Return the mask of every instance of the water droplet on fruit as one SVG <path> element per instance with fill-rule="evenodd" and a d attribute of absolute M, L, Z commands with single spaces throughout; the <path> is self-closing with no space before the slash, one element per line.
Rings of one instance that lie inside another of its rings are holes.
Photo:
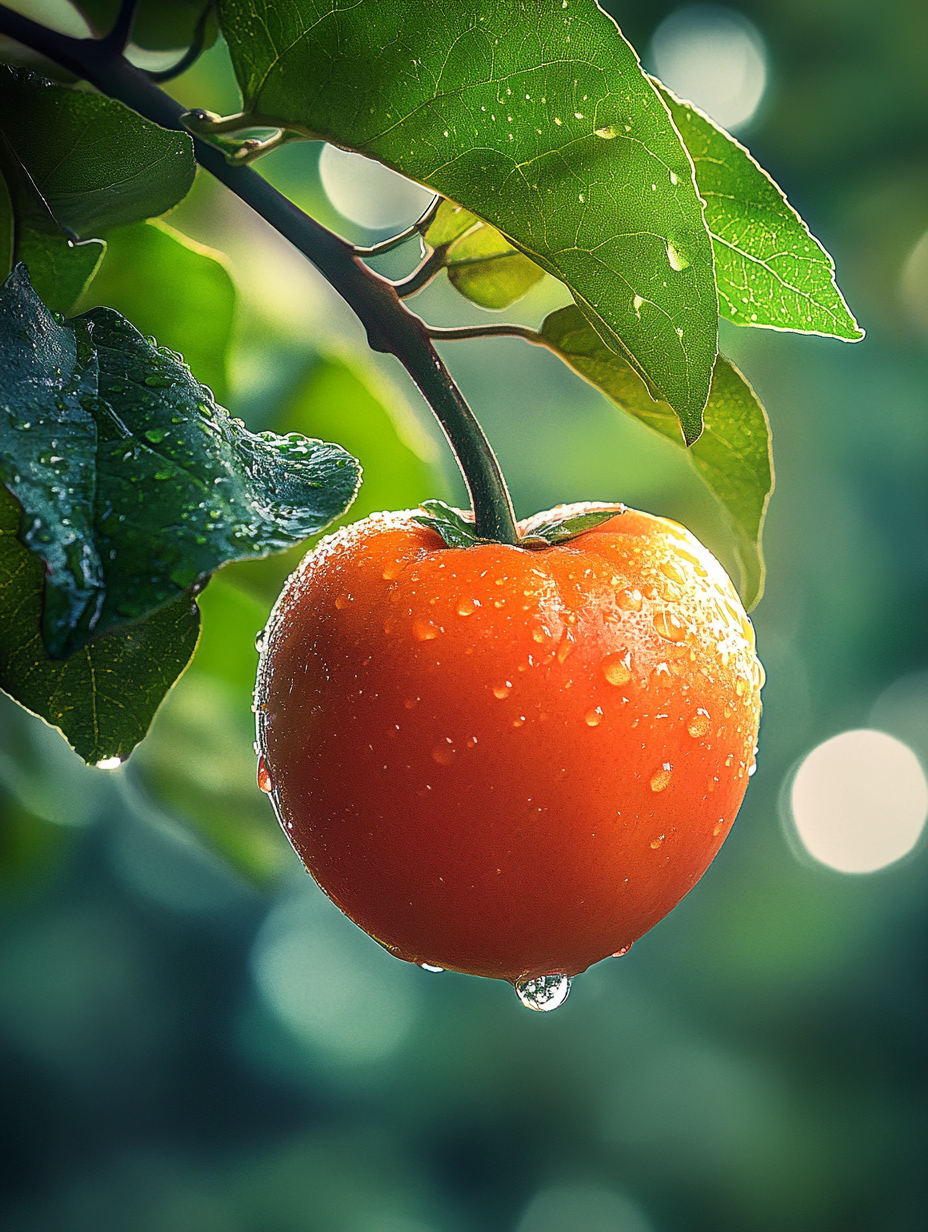
<path fill-rule="evenodd" d="M 108 771 L 118 769 L 123 763 L 124 759 L 118 756 L 103 759 L 94 764 L 96 769 Z"/>
<path fill-rule="evenodd" d="M 407 698 L 404 703 L 404 707 L 408 710 L 413 710 L 418 704 L 421 698 L 415 697 Z"/>
<path fill-rule="evenodd" d="M 451 739 L 446 737 L 444 741 L 440 742 L 433 747 L 431 755 L 433 760 L 440 765 L 447 766 L 451 765 L 454 761 L 457 755 L 456 750 L 453 746 Z"/>
<path fill-rule="evenodd" d="M 743 676 L 737 676 L 735 685 L 736 693 L 739 697 L 742 697 L 749 687 L 749 683 Z"/>
<path fill-rule="evenodd" d="M 708 732 L 710 728 L 710 717 L 708 713 L 705 709 L 701 708 L 690 718 L 687 729 L 691 737 L 698 738 L 705 736 Z"/>
<path fill-rule="evenodd" d="M 435 973 L 440 973 L 445 970 L 440 966 L 424 962 L 420 962 L 418 965 L 424 971 Z"/>
<path fill-rule="evenodd" d="M 614 686 L 621 686 L 627 683 L 631 679 L 630 664 L 630 652 L 626 652 L 624 656 L 614 654 L 606 656 L 602 662 L 602 671 L 607 682 Z"/>
<path fill-rule="evenodd" d="M 258 653 L 262 654 L 264 650 L 266 641 L 266 629 L 262 629 L 256 634 L 255 641 L 255 648 Z"/>
<path fill-rule="evenodd" d="M 684 584 L 686 580 L 683 571 L 674 562 L 666 561 L 660 567 L 662 573 L 672 581 L 679 584 Z"/>
<path fill-rule="evenodd" d="M 568 632 L 566 630 L 562 641 L 557 651 L 557 658 L 559 663 L 563 664 L 572 652 L 574 648 L 574 644 Z"/>
<path fill-rule="evenodd" d="M 403 564 L 401 560 L 395 560 L 385 565 L 382 571 L 382 579 L 390 581 L 395 580 L 399 575 L 402 570 Z"/>
<path fill-rule="evenodd" d="M 533 632 L 532 635 L 534 641 L 539 644 L 543 644 L 546 639 L 546 634 L 544 630 L 540 628 L 536 628 Z"/>
<path fill-rule="evenodd" d="M 335 601 L 335 605 L 337 609 L 342 610 L 346 609 L 350 604 L 353 598 L 348 594 L 343 593 L 338 596 Z"/>
<path fill-rule="evenodd" d="M 616 957 L 616 958 L 624 956 L 629 952 L 632 947 L 633 942 L 621 948 L 612 954 L 612 957 Z"/>
<path fill-rule="evenodd" d="M 477 605 L 475 601 L 471 599 L 461 599 L 457 606 L 457 614 L 460 616 L 468 616 L 474 613 Z"/>
<path fill-rule="evenodd" d="M 603 714 L 601 707 L 597 707 L 587 712 L 585 716 L 585 723 L 591 727 L 596 727 L 602 722 Z"/>
<path fill-rule="evenodd" d="M 656 632 L 664 639 L 676 643 L 686 640 L 686 628 L 682 621 L 674 614 L 665 610 L 661 610 L 654 615 L 653 622 Z"/>
<path fill-rule="evenodd" d="M 723 828 L 724 819 L 720 819 L 713 829 L 713 836 L 718 836 Z"/>
<path fill-rule="evenodd" d="M 421 620 L 417 620 L 413 622 L 412 629 L 413 637 L 419 641 L 423 641 L 434 640 L 438 635 L 438 631 L 434 625 L 427 621 Z"/>
<path fill-rule="evenodd" d="M 525 1007 L 535 1011 L 546 1012 L 556 1009 L 566 1000 L 570 990 L 571 980 L 566 974 L 557 974 L 537 977 L 533 979 L 520 981 L 515 984 L 515 990 L 521 1002 Z"/>
<path fill-rule="evenodd" d="M 511 691 L 512 686 L 511 682 L 507 681 L 506 682 L 493 686 L 492 691 L 495 697 L 501 700 L 507 698 Z"/>
<path fill-rule="evenodd" d="M 651 849 L 655 850 L 659 849 L 663 842 L 665 837 L 663 834 L 651 841 L 650 845 Z M 653 787 L 653 780 L 652 785 Z"/>
<path fill-rule="evenodd" d="M 257 784 L 261 791 L 270 794 L 273 790 L 273 783 L 263 755 L 259 758 L 257 772 Z"/>
<path fill-rule="evenodd" d="M 616 604 L 621 610 L 636 612 L 641 610 L 643 601 L 643 597 L 638 589 L 630 588 L 625 588 L 616 593 Z"/>
<path fill-rule="evenodd" d="M 672 775 L 672 764 L 668 763 L 664 763 L 660 769 L 654 773 L 650 781 L 650 787 L 653 792 L 661 792 L 669 785 Z"/>

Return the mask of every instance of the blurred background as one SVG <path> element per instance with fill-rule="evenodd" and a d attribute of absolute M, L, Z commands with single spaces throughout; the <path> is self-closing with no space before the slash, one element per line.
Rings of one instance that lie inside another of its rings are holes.
<path fill-rule="evenodd" d="M 928 1226 L 925 1186 L 925 917 L 928 700 L 925 490 L 928 435 L 928 161 L 925 156 L 925 7 L 916 0 L 747 0 L 737 9 L 614 0 L 607 5 L 650 69 L 740 135 L 836 258 L 840 284 L 868 336 L 861 344 L 723 326 L 722 347 L 756 386 L 772 420 L 778 481 L 767 524 L 768 591 L 754 616 L 768 679 L 757 772 L 730 840 L 696 890 L 624 958 L 603 962 L 576 980 L 568 1004 L 551 1016 L 526 1012 L 506 985 L 404 966 L 365 937 L 316 890 L 283 839 L 255 780 L 251 702 L 256 636 L 297 554 L 223 569 L 204 593 L 201 649 L 130 762 L 115 773 L 84 768 L 59 735 L 0 696 L 1 888 L 0 991 L 6 1232 L 920 1232 Z M 464 493 L 423 405 L 397 365 L 369 352 L 351 314 L 307 263 L 204 175 L 164 225 L 110 239 L 145 257 L 151 284 L 106 265 L 85 306 L 103 299 L 189 358 L 194 370 L 251 429 L 297 430 L 338 441 L 362 458 L 367 479 L 351 516 Z M 565 500 L 617 500 L 685 522 L 729 565 L 726 531 L 687 462 L 544 353 L 515 340 L 447 344 L 445 355 L 496 448 L 521 517 Z M 259 170 L 325 223 L 357 242 L 372 243 L 413 221 L 427 200 L 417 188 L 338 151 L 303 143 L 269 155 Z M 185 104 L 232 112 L 239 104 L 221 40 L 171 89 Z M 489 319 L 439 280 L 413 306 L 436 325 Z M 547 278 L 505 317 L 534 325 L 566 296 Z M 190 276 L 159 298 L 156 277 L 182 243 Z M 67 4 L 18 1 L 15 7 L 82 32 Z M 407 247 L 378 263 L 397 277 L 418 259 Z M 176 51 L 134 51 L 146 68 L 170 62 Z"/>

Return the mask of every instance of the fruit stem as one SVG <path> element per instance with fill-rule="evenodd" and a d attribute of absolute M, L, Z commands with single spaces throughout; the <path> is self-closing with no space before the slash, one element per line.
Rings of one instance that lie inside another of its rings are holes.
<path fill-rule="evenodd" d="M 120 54 L 116 39 L 77 39 L 58 33 L 0 4 L 0 31 L 45 56 L 158 125 L 192 135 L 196 161 L 244 201 L 309 259 L 352 308 L 365 327 L 371 349 L 394 355 L 408 371 L 444 430 L 470 493 L 478 537 L 509 544 L 519 542 L 512 505 L 502 472 L 482 429 L 431 342 L 425 323 L 405 307 L 392 284 L 362 263 L 352 246 L 304 213 L 251 168 L 229 164 L 223 152 L 188 131 L 182 119 L 188 112 Z M 125 5 L 121 10 L 124 25 L 135 6 Z"/>

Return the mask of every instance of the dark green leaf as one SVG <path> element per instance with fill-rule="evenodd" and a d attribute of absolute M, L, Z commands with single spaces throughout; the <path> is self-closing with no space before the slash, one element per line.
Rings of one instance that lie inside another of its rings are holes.
<path fill-rule="evenodd" d="M 79 307 L 83 310 L 102 305 L 116 309 L 144 335 L 157 337 L 159 344 L 181 353 L 197 379 L 209 387 L 220 401 L 228 395 L 226 365 L 235 305 L 235 288 L 220 255 L 198 244 L 157 220 L 109 232 L 107 257 Z"/>
<path fill-rule="evenodd" d="M 0 130 L 0 180 L 4 184 L 6 208 L 10 216 L 12 251 L 10 266 L 21 260 L 26 266 L 37 293 L 53 312 L 67 313 L 72 308 L 94 275 L 102 260 L 106 245 L 101 239 L 78 242 L 60 226 L 5 134 Z"/>
<path fill-rule="evenodd" d="M 444 541 L 449 548 L 466 548 L 485 541 L 479 538 L 475 533 L 473 516 L 448 506 L 445 502 L 438 500 L 428 500 L 421 503 L 420 507 L 423 512 L 413 517 L 412 520 L 435 531 Z"/>
<path fill-rule="evenodd" d="M 705 220 L 712 238 L 721 315 L 737 324 L 816 333 L 852 341 L 864 337 L 835 283 L 833 261 L 786 199 L 784 194 L 744 147 L 691 104 L 683 102 L 661 84 L 656 82 L 695 165 L 697 187 L 705 201 Z"/>
<path fill-rule="evenodd" d="M 145 734 L 162 699 L 189 660 L 197 643 L 199 612 L 188 592 L 145 620 L 109 633 L 63 660 L 50 660 L 43 644 L 41 632 L 45 571 L 39 558 L 26 549 L 17 538 L 23 511 L 10 494 L 0 485 L 0 687 L 22 705 L 60 729 L 81 757 L 92 764 L 126 758 Z"/>
<path fill-rule="evenodd" d="M 176 205 L 190 189 L 196 171 L 190 136 L 160 128 L 115 100 L 54 84 L 34 74 L 0 65 L 0 114 L 3 130 L 60 224 L 87 238 L 106 230 L 159 215 Z"/>
<path fill-rule="evenodd" d="M 179 50 L 187 47 L 193 40 L 198 19 L 209 0 L 140 0 L 132 29 L 132 42 L 142 48 L 154 50 Z M 105 34 L 112 27 L 119 10 L 121 0 L 76 0 L 76 6 L 83 14 L 97 35 Z M 204 45 L 210 47 L 218 35 L 218 25 L 214 19 L 207 24 L 207 34 Z"/>
<path fill-rule="evenodd" d="M 596 528 L 627 509 L 624 505 L 588 506 L 580 513 L 572 513 L 565 516 L 536 523 L 533 518 L 526 528 L 524 541 L 528 547 L 535 540 L 551 545 L 567 542 L 585 532 Z"/>
<path fill-rule="evenodd" d="M 279 551 L 321 529 L 349 505 L 359 482 L 359 466 L 342 448 L 296 435 L 252 434 L 220 408 L 174 353 L 157 349 L 113 310 L 102 308 L 58 325 L 33 293 L 22 265 L 17 267 L 0 292 L 0 399 L 0 476 L 25 508 L 24 542 L 46 561 L 49 573 L 43 633 L 50 653 L 63 657 L 109 629 L 138 620 L 173 600 L 225 562 Z"/>
<path fill-rule="evenodd" d="M 704 415 L 705 429 L 700 439 L 686 450 L 688 458 L 721 505 L 734 534 L 741 575 L 740 592 L 747 608 L 755 606 L 763 592 L 764 570 L 761 541 L 764 517 L 773 485 L 769 424 L 763 408 L 745 379 L 729 361 L 719 356 L 716 362 L 710 396 Z M 577 372 L 606 395 L 616 406 L 683 448 L 685 443 L 670 406 L 653 400 L 632 367 L 604 346 L 575 307 L 567 307 L 549 315 L 540 332 L 546 343 Z"/>
<path fill-rule="evenodd" d="M 622 352 L 679 414 L 690 440 L 698 436 L 717 348 L 717 304 L 710 242 L 693 180 L 692 166 L 664 106 L 610 17 L 591 3 L 562 4 L 562 0 L 479 0 L 466 4 L 425 5 L 414 0 L 363 0 L 339 7 L 326 0 L 220 0 L 219 13 L 251 122 L 294 130 L 360 151 L 459 203 L 498 229 L 534 262 L 569 286 L 579 306 L 609 347 Z"/>

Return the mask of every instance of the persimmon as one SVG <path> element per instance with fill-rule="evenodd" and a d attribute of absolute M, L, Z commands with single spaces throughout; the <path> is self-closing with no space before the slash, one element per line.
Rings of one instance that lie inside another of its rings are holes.
<path fill-rule="evenodd" d="M 703 874 L 730 830 L 754 765 L 763 678 L 750 622 L 722 566 L 689 532 L 669 520 L 620 507 L 597 526 L 565 542 L 547 545 L 532 530 L 599 505 L 554 509 L 519 525 L 522 546 L 486 542 L 452 548 L 413 511 L 374 515 L 323 540 L 288 581 L 268 625 L 256 692 L 261 781 L 292 844 L 324 892 L 359 926 L 401 960 L 511 981 L 532 1008 L 550 1008 L 566 996 L 567 978 L 610 955 L 620 954 L 675 906 Z"/>

